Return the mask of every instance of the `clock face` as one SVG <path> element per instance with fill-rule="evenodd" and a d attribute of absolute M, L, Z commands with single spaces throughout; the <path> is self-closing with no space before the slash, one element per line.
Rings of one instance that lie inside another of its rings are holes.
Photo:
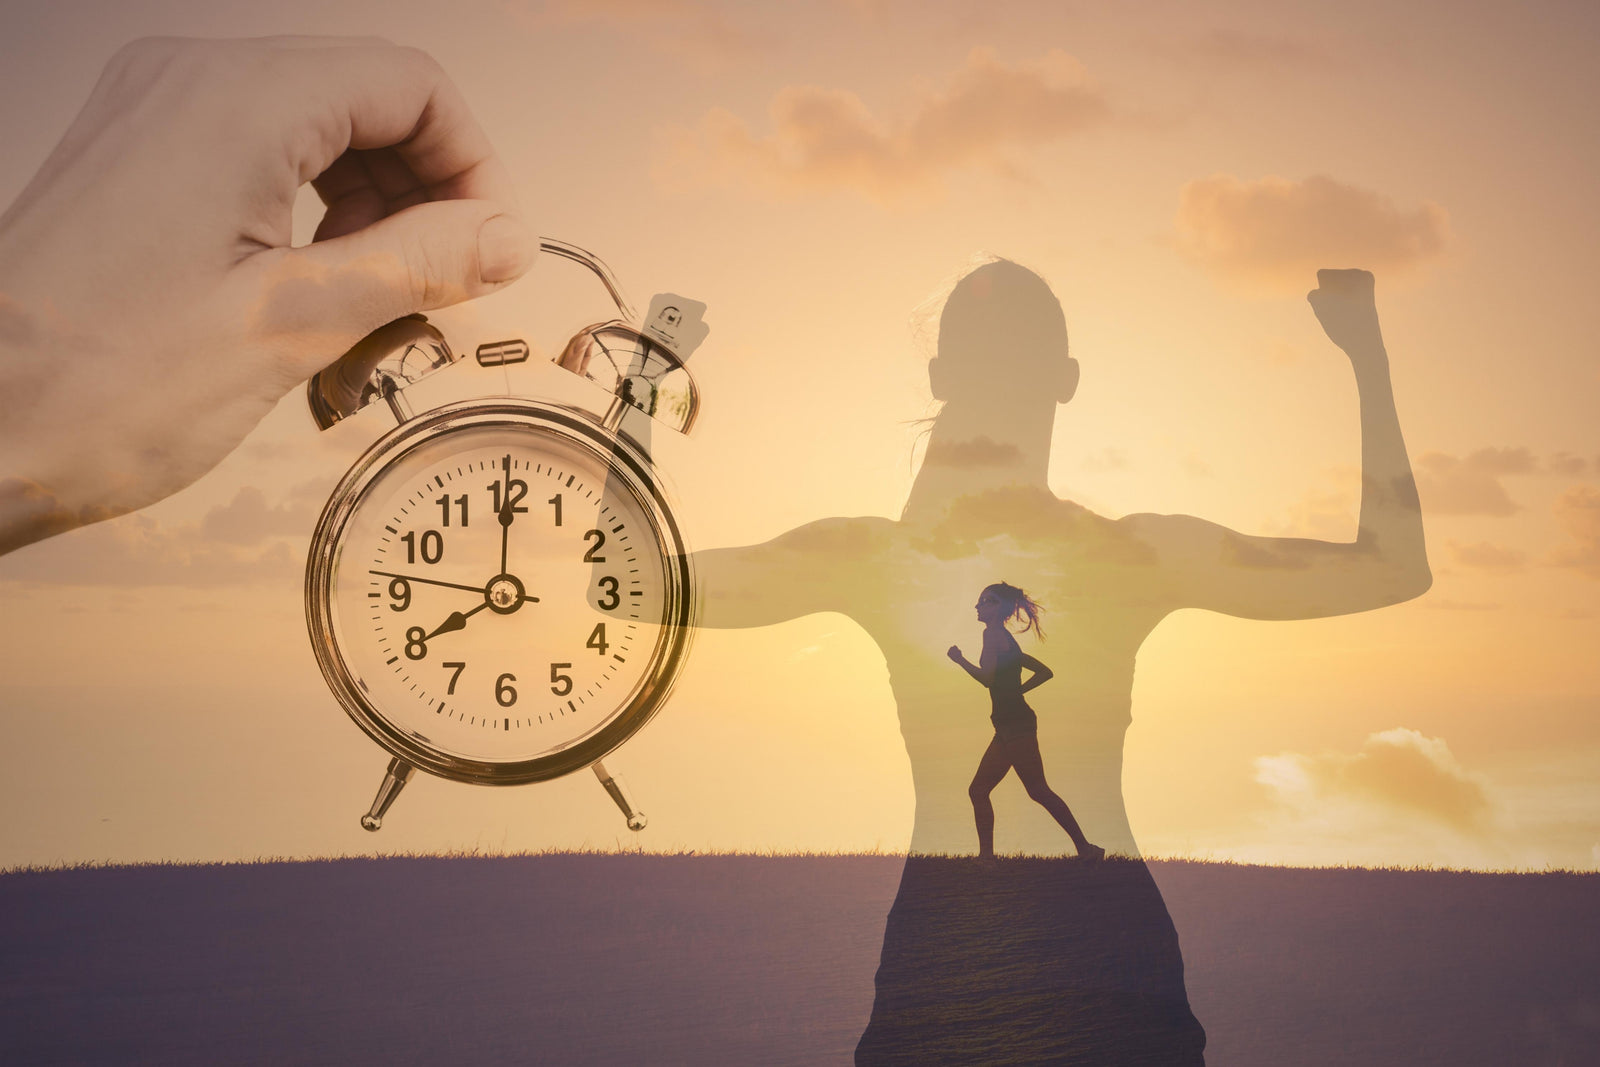
<path fill-rule="evenodd" d="M 566 415 L 566 427 L 545 416 L 479 415 L 438 421 L 433 433 L 412 431 L 411 424 L 363 477 L 353 470 L 317 532 L 326 567 L 312 566 L 313 635 L 319 614 L 331 640 L 336 687 L 370 734 L 437 773 L 480 780 L 508 770 L 520 781 L 553 776 L 593 761 L 632 732 L 661 700 L 684 639 L 683 549 L 654 488 L 637 464 L 629 467 L 606 439 Z"/>

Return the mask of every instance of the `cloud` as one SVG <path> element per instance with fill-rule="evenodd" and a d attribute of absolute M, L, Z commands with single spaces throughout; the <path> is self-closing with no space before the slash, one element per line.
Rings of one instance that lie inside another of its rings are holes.
<path fill-rule="evenodd" d="M 844 89 L 791 85 L 779 91 L 768 106 L 771 133 L 755 134 L 744 120 L 724 109 L 709 111 L 693 129 L 675 131 L 659 168 L 664 176 L 678 175 L 703 184 L 738 187 L 780 196 L 848 190 L 881 204 L 938 193 L 944 176 L 963 167 L 986 166 L 1016 173 L 1005 151 L 1055 140 L 1085 130 L 1108 116 L 1107 101 L 1076 59 L 1055 49 L 1035 61 L 1007 65 L 989 48 L 974 49 L 944 92 L 924 90 L 909 113 L 889 120 L 875 115 L 857 95 Z"/>
<path fill-rule="evenodd" d="M 924 462 L 929 466 L 963 469 L 994 468 L 1008 468 L 1020 466 L 1022 453 L 1014 443 L 997 443 L 985 435 L 974 439 L 959 441 L 933 441 L 927 450 Z"/>
<path fill-rule="evenodd" d="M 1448 546 L 1456 563 L 1471 568 L 1505 573 L 1519 571 L 1525 566 L 1527 558 L 1526 553 L 1504 546 L 1488 542 L 1480 542 L 1465 544 L 1450 540 Z"/>
<path fill-rule="evenodd" d="M 1385 275 L 1406 273 L 1441 255 L 1449 239 L 1446 210 L 1430 202 L 1405 210 L 1383 195 L 1324 176 L 1314 176 L 1298 182 L 1271 176 L 1248 182 L 1224 173 L 1186 183 L 1181 192 L 1175 223 L 1175 246 L 1184 258 L 1222 280 L 1248 288 L 1272 291 L 1300 291 L 1310 287 L 1318 268 L 1360 267 Z"/>
<path fill-rule="evenodd" d="M 1290 753 L 1256 759 L 1256 781 L 1268 788 L 1276 802 L 1300 816 L 1344 824 L 1390 824 L 1421 819 L 1471 836 L 1486 831 L 1492 826 L 1493 806 L 1483 782 L 1463 769 L 1444 741 L 1406 728 L 1397 728 L 1370 735 L 1358 753 L 1325 753 L 1313 756 Z"/>
<path fill-rule="evenodd" d="M 292 491 L 289 501 L 276 505 L 269 505 L 264 492 L 254 487 L 243 487 L 228 504 L 213 508 L 202 519 L 199 532 L 202 537 L 220 543 L 245 546 L 258 544 L 275 535 L 307 535 L 314 525 L 324 501 L 333 488 L 333 479 L 305 483 Z"/>
<path fill-rule="evenodd" d="M 242 487 L 229 503 L 212 508 L 199 522 L 170 526 L 142 512 L 97 524 L 30 546 L 0 559 L 0 581 L 75 586 L 155 586 L 211 587 L 300 580 L 306 547 L 332 481 L 319 478 L 291 490 L 285 503 L 269 504 L 261 489 Z"/>
<path fill-rule="evenodd" d="M 1578 477 L 1586 474 L 1589 468 L 1589 464 L 1583 457 L 1567 452 L 1558 452 L 1548 459 L 1548 469 L 1550 473 L 1560 476 L 1569 477 Z"/>
<path fill-rule="evenodd" d="M 1520 510 L 1501 482 L 1502 477 L 1534 473 L 1538 470 L 1538 462 L 1527 448 L 1483 448 L 1461 458 L 1440 452 L 1426 452 L 1416 460 L 1416 477 L 1419 495 L 1426 512 L 1444 515 L 1471 515 L 1506 516 Z"/>
<path fill-rule="evenodd" d="M 1575 486 L 1564 493 L 1555 501 L 1554 512 L 1558 523 L 1572 539 L 1572 543 L 1555 550 L 1550 561 L 1559 566 L 1575 569 L 1591 578 L 1600 579 L 1600 491 L 1588 486 Z"/>

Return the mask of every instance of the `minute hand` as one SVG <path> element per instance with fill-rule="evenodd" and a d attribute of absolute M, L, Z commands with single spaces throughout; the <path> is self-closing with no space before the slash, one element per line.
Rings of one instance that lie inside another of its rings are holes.
<path fill-rule="evenodd" d="M 502 506 L 498 515 L 498 520 L 502 528 L 502 537 L 499 574 L 507 574 L 507 556 L 509 528 L 514 518 L 514 510 L 512 504 L 510 490 L 510 458 L 508 454 L 503 461 L 505 474 L 504 493 L 502 499 Z"/>
<path fill-rule="evenodd" d="M 414 582 L 474 592 L 482 595 L 485 591 L 483 586 L 473 586 L 436 580 L 417 576 L 373 570 L 369 570 L 371 574 L 401 579 L 410 582 Z"/>

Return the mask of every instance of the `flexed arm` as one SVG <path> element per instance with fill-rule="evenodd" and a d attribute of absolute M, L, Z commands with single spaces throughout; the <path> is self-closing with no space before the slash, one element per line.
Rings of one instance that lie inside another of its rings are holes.
<path fill-rule="evenodd" d="M 958 646 L 952 645 L 947 652 L 947 656 L 970 675 L 973 679 L 986 688 L 991 688 L 993 680 L 993 663 L 986 667 L 971 663 L 964 655 Z"/>
<path fill-rule="evenodd" d="M 1355 373 L 1360 405 L 1362 448 L 1362 494 L 1357 539 L 1351 543 L 1248 536 L 1190 516 L 1135 515 L 1122 520 L 1134 536 L 1157 552 L 1176 606 L 1202 607 L 1241 617 L 1265 619 L 1309 618 L 1358 612 L 1415 598 L 1431 586 L 1417 490 L 1396 413 L 1388 362 L 1375 308 L 1373 275 L 1361 270 L 1319 270 L 1319 287 L 1307 296 L 1328 337 L 1348 355 Z"/>
<path fill-rule="evenodd" d="M 985 630 L 979 664 L 974 664 L 966 659 L 959 647 L 952 645 L 947 652 L 947 656 L 970 675 L 973 679 L 986 688 L 992 688 L 995 671 L 999 657 L 999 644 L 990 632 Z"/>

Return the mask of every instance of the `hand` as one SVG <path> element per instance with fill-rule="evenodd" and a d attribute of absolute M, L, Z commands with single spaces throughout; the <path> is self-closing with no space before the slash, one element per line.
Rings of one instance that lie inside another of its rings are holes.
<path fill-rule="evenodd" d="M 947 652 L 947 657 L 959 665 L 964 662 L 964 657 L 958 646 L 952 645 Z"/>
<path fill-rule="evenodd" d="M 1318 270 L 1318 288 L 1310 292 L 1307 298 L 1329 339 L 1355 360 L 1385 356 L 1374 298 L 1374 277 L 1370 272 L 1355 269 L 1337 270 Z"/>
<path fill-rule="evenodd" d="M 454 85 L 427 54 L 375 40 L 278 38 L 246 41 L 146 40 L 127 46 L 112 59 L 82 112 L 30 184 L 0 219 L 0 396 L 0 551 L 154 502 L 192 482 L 231 451 L 282 395 L 378 326 L 408 313 L 445 306 L 501 288 L 527 271 L 538 240 L 519 216 L 511 180 Z M 291 210 L 298 188 L 309 180 L 328 208 L 311 245 L 291 248 Z"/>

